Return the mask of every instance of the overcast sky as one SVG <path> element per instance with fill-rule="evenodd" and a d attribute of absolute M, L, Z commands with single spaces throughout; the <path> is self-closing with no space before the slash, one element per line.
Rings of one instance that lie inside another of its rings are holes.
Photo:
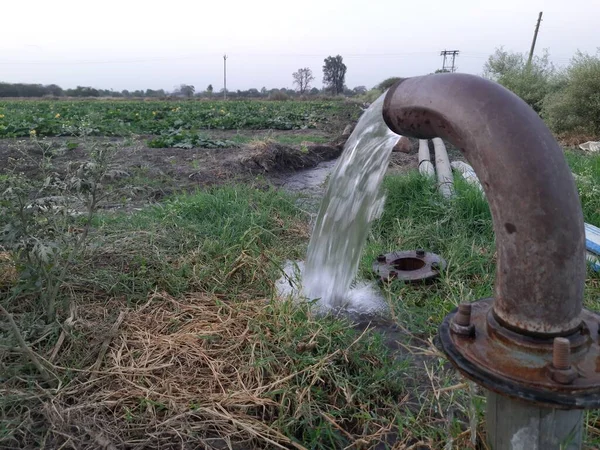
<path fill-rule="evenodd" d="M 292 87 L 292 72 L 301 67 L 310 67 L 315 75 L 315 86 L 321 87 L 323 59 L 329 55 L 342 55 L 348 68 L 346 82 L 349 87 L 363 85 L 371 87 L 388 76 L 411 76 L 432 72 L 441 67 L 440 51 L 444 49 L 461 50 L 457 61 L 458 71 L 479 74 L 487 57 L 498 45 L 513 51 L 525 52 L 529 49 L 538 13 L 544 11 L 535 53 L 547 47 L 555 64 L 565 65 L 577 49 L 593 54 L 600 45 L 600 0 L 502 0 L 493 2 L 482 0 L 427 1 L 389 0 L 304 0 L 292 2 L 283 0 L 171 0 L 162 2 L 145 0 L 0 0 L 0 81 L 58 84 L 65 88 L 86 85 L 109 89 L 171 89 L 182 83 L 193 84 L 199 92 L 211 83 L 217 91 L 223 87 L 223 54 L 228 53 L 228 89 Z"/>

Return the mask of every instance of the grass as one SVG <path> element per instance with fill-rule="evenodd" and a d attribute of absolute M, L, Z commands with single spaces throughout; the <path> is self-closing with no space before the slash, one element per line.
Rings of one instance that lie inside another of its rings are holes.
<path fill-rule="evenodd" d="M 167 200 L 161 204 L 132 215 L 107 216 L 100 218 L 98 226 L 102 231 L 102 241 L 89 259 L 91 267 L 82 271 L 78 284 L 94 286 L 110 295 L 124 295 L 130 304 L 145 300 L 149 292 L 156 289 L 177 295 L 187 292 L 202 291 L 234 299 L 238 296 L 267 296 L 271 291 L 271 279 L 276 276 L 282 258 L 301 255 L 308 232 L 302 214 L 295 208 L 292 199 L 277 191 L 232 185 L 179 196 Z"/>
<path fill-rule="evenodd" d="M 390 305 L 390 319 L 396 326 L 363 331 L 347 321 L 313 316 L 308 306 L 274 300 L 273 284 L 285 259 L 303 259 L 309 234 L 308 219 L 294 204 L 294 198 L 262 185 L 231 185 L 179 196 L 134 214 L 102 215 L 95 220 L 93 246 L 65 283 L 62 295 L 73 297 L 75 312 L 63 311 L 61 327 L 38 329 L 35 324 L 35 298 L 26 298 L 18 305 L 6 305 L 26 331 L 27 341 L 61 384 L 55 390 L 46 387 L 3 328 L 1 329 L 0 448 L 58 448 L 62 445 L 80 449 L 115 447 L 177 448 L 195 446 L 222 448 L 225 435 L 240 448 L 375 448 L 475 448 L 471 436 L 482 442 L 484 392 L 461 379 L 433 344 L 439 322 L 460 302 L 491 296 L 494 277 L 495 249 L 490 212 L 482 194 L 457 178 L 455 199 L 443 201 L 432 184 L 415 173 L 386 177 L 387 203 L 382 217 L 373 224 L 360 267 L 360 277 L 372 278 L 370 267 L 375 255 L 398 249 L 423 248 L 443 256 L 449 265 L 437 283 L 419 286 L 393 283 L 383 288 Z M 566 155 L 574 171 L 587 178 L 578 181 L 586 220 L 595 224 L 600 177 L 598 157 L 571 152 Z M 590 270 L 586 283 L 585 304 L 590 309 L 600 310 L 600 275 Z M 600 446 L 599 415 L 587 413 L 587 449 Z M 58 345 L 63 330 L 67 339 Z"/>
<path fill-rule="evenodd" d="M 577 149 L 572 149 L 566 153 L 566 158 L 572 170 L 576 176 L 576 180 L 584 214 L 584 220 L 589 223 L 600 226 L 600 154 L 596 153 L 591 154 Z"/>

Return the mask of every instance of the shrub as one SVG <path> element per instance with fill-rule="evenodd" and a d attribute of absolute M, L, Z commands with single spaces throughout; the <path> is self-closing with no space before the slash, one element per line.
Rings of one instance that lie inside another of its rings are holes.
<path fill-rule="evenodd" d="M 362 95 L 358 96 L 359 101 L 363 102 L 364 103 L 372 103 L 379 98 L 382 94 L 384 92 L 378 89 L 372 89 Z"/>
<path fill-rule="evenodd" d="M 285 101 L 289 100 L 289 97 L 285 92 L 281 91 L 274 91 L 269 95 L 269 99 L 271 100 L 278 101 Z"/>
<path fill-rule="evenodd" d="M 555 132 L 579 131 L 600 134 L 600 49 L 595 56 L 578 52 L 572 60 L 569 66 L 560 78 L 560 90 L 548 95 L 543 104 L 542 116 Z"/>
<path fill-rule="evenodd" d="M 537 112 L 541 111 L 545 97 L 556 89 L 555 68 L 549 60 L 548 52 L 544 51 L 542 56 L 533 58 L 531 64 L 528 63 L 526 54 L 508 52 L 499 47 L 489 58 L 484 67 L 484 77 L 497 82 L 513 92 L 520 97 Z"/>
<path fill-rule="evenodd" d="M 399 77 L 390 77 L 379 83 L 379 84 L 374 88 L 379 90 L 382 92 L 388 89 L 398 81 L 403 78 Z"/>

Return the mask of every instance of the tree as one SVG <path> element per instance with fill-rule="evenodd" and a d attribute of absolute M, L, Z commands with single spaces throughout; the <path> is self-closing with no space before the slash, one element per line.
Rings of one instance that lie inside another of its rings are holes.
<path fill-rule="evenodd" d="M 181 84 L 178 90 L 180 94 L 184 96 L 189 98 L 193 97 L 195 91 L 195 87 L 192 85 Z"/>
<path fill-rule="evenodd" d="M 484 77 L 499 83 L 519 96 L 537 112 L 541 111 L 544 99 L 549 93 L 555 90 L 555 69 L 549 59 L 548 51 L 544 51 L 543 55 L 534 57 L 530 65 L 527 61 L 528 57 L 526 54 L 508 52 L 499 47 L 484 65 Z"/>
<path fill-rule="evenodd" d="M 212 97 L 212 96 L 214 89 L 212 85 L 213 84 L 209 84 L 206 90 L 208 96 L 211 97 Z"/>
<path fill-rule="evenodd" d="M 55 84 L 51 84 L 47 86 L 46 87 L 46 88 L 51 95 L 56 96 L 62 96 L 63 94 L 63 89 L 59 86 Z"/>
<path fill-rule="evenodd" d="M 578 52 L 572 59 L 570 64 L 562 75 L 558 78 L 557 91 L 550 94 L 544 99 L 542 112 L 542 116 L 553 130 L 557 132 L 580 131 L 595 134 L 600 134 L 600 48 L 595 56 Z"/>
<path fill-rule="evenodd" d="M 338 55 L 334 57 L 330 56 L 324 60 L 323 73 L 324 74 L 323 83 L 336 95 L 343 92 L 347 68 L 343 61 L 342 56 Z"/>
<path fill-rule="evenodd" d="M 77 86 L 77 89 L 68 89 L 65 91 L 66 95 L 74 97 L 100 97 L 100 92 L 96 89 L 91 87 L 83 86 Z"/>
<path fill-rule="evenodd" d="M 292 74 L 294 80 L 294 84 L 298 86 L 298 90 L 302 96 L 310 87 L 310 83 L 315 79 L 310 68 L 302 68 Z"/>

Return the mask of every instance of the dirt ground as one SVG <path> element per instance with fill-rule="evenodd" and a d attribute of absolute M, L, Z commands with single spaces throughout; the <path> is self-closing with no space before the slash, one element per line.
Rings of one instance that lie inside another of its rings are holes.
<path fill-rule="evenodd" d="M 305 169 L 313 168 L 322 162 L 336 159 L 341 153 L 348 136 L 337 130 L 333 133 L 321 130 L 269 131 L 212 131 L 207 133 L 212 139 L 229 140 L 241 136 L 250 141 L 235 147 L 213 149 L 151 148 L 146 144 L 151 137 L 146 136 L 128 140 L 121 138 L 92 138 L 86 142 L 80 139 L 60 137 L 37 140 L 23 139 L 0 139 L 0 174 L 15 171 L 35 180 L 41 176 L 39 164 L 43 156 L 43 148 L 50 148 L 54 155 L 52 159 L 52 170 L 62 175 L 72 166 L 90 159 L 90 153 L 99 145 L 113 144 L 119 148 L 110 164 L 121 173 L 119 179 L 110 181 L 120 187 L 127 186 L 131 187 L 124 204 L 122 195 L 109 200 L 103 207 L 108 209 L 137 208 L 176 193 L 219 184 L 235 182 L 265 183 L 283 187 L 289 177 Z M 417 168 L 416 143 L 411 154 L 393 152 L 390 162 L 390 171 L 397 172 Z M 292 145 L 278 142 L 291 139 L 302 144 Z M 326 143 L 312 143 L 315 138 Z M 301 141 L 305 135 L 308 141 Z"/>

